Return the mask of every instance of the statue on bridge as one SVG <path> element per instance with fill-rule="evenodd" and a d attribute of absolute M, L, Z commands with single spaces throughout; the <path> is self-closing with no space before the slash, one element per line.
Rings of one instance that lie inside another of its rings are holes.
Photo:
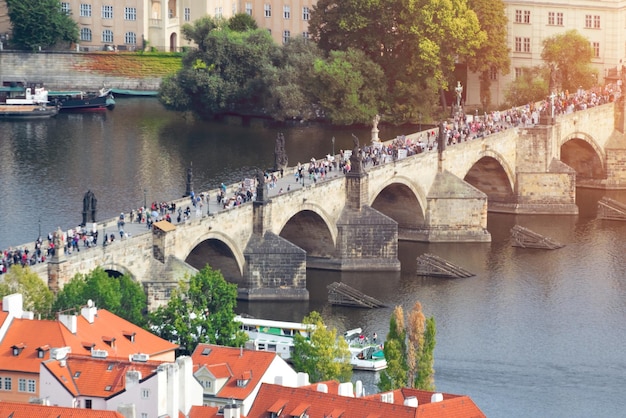
<path fill-rule="evenodd" d="M 186 188 L 185 195 L 184 193 L 183 197 L 188 197 L 193 195 L 193 178 L 192 167 L 192 163 L 190 163 L 190 166 L 187 171 Z"/>
<path fill-rule="evenodd" d="M 274 170 L 278 171 L 287 167 L 288 163 L 288 158 L 287 154 L 285 150 L 285 139 L 283 133 L 278 133 L 276 140 L 274 154 Z"/>
<path fill-rule="evenodd" d="M 256 200 L 257 202 L 261 202 L 265 201 L 265 178 L 264 174 L 261 170 L 257 169 L 256 172 L 256 178 L 257 182 L 256 189 Z"/>
<path fill-rule="evenodd" d="M 457 85 L 455 89 L 456 95 L 456 103 L 457 111 L 460 110 L 461 106 L 462 98 L 463 87 L 460 82 L 461 81 L 457 81 Z"/>
<path fill-rule="evenodd" d="M 97 203 L 97 199 L 95 197 L 94 193 L 90 190 L 84 194 L 83 203 L 82 221 L 81 226 L 86 226 L 88 219 L 89 214 L 90 216 L 90 222 L 96 222 Z"/>
<path fill-rule="evenodd" d="M 356 135 L 352 134 L 354 146 L 352 153 L 350 157 L 350 173 L 362 173 L 363 171 L 362 162 L 362 158 L 359 140 Z"/>

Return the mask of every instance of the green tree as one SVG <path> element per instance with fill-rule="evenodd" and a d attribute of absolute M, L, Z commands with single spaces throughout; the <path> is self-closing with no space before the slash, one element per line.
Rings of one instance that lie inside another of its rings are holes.
<path fill-rule="evenodd" d="M 228 26 L 231 30 L 240 32 L 244 32 L 250 30 L 255 30 L 259 28 L 256 22 L 253 17 L 246 13 L 238 13 L 228 19 Z"/>
<path fill-rule="evenodd" d="M 324 51 L 345 50 L 351 47 L 365 52 L 371 59 L 382 67 L 387 78 L 387 88 L 391 95 L 392 108 L 388 120 L 399 122 L 414 121 L 423 109 L 418 102 L 427 103 L 426 110 L 431 107 L 440 90 L 448 89 L 448 82 L 454 70 L 455 62 L 464 60 L 474 55 L 486 39 L 485 33 L 481 30 L 476 14 L 468 7 L 467 0 L 418 0 L 414 1 L 400 0 L 320 0 L 313 8 L 309 29 Z"/>
<path fill-rule="evenodd" d="M 49 289 L 47 285 L 36 273 L 32 272 L 28 266 L 13 265 L 6 274 L 2 276 L 0 283 L 0 298 L 11 294 L 18 293 L 22 294 L 23 298 L 23 306 L 25 310 L 31 311 L 44 317 L 50 317 L 54 295 Z"/>
<path fill-rule="evenodd" d="M 334 124 L 343 125 L 350 125 L 356 123 L 369 123 L 372 117 L 384 109 L 385 83 L 384 75 L 381 68 L 373 62 L 361 51 L 350 48 L 346 51 L 331 51 L 327 60 L 317 59 L 314 63 L 314 83 L 319 103 L 325 114 Z"/>
<path fill-rule="evenodd" d="M 588 39 L 579 33 L 577 30 L 573 29 L 561 34 L 555 35 L 549 38 L 544 39 L 543 44 L 543 50 L 541 56 L 548 68 L 550 76 L 549 91 L 563 90 L 576 91 L 579 87 L 588 88 L 594 84 L 597 74 L 591 65 L 591 61 L 594 56 L 594 52 Z"/>
<path fill-rule="evenodd" d="M 193 27 L 186 25 L 184 29 L 185 36 L 197 43 L 199 49 L 191 51 L 183 57 L 183 67 L 175 76 L 164 81 L 160 91 L 162 102 L 168 107 L 180 110 L 192 110 L 201 116 L 207 118 L 227 112 L 254 113 L 259 112 L 263 107 L 266 85 L 263 75 L 265 67 L 270 66 L 277 55 L 278 48 L 267 31 L 263 29 L 251 30 L 243 32 L 233 31 L 219 21 L 206 18 L 203 23 Z"/>
<path fill-rule="evenodd" d="M 89 299 L 93 300 L 96 306 L 107 310 L 139 326 L 143 326 L 145 322 L 144 315 L 147 305 L 147 298 L 140 284 L 134 281 L 130 277 L 125 275 L 115 278 L 108 275 L 102 268 L 99 267 L 85 275 L 76 275 L 59 291 L 53 305 L 53 310 L 57 312 L 69 309 L 80 309 Z"/>
<path fill-rule="evenodd" d="M 480 86 L 480 97 L 481 103 L 484 109 L 490 108 L 491 100 L 491 95 L 490 91 L 492 71 L 505 75 L 509 73 L 510 67 L 510 63 L 509 50 L 507 46 L 507 34 L 506 29 L 508 20 L 505 13 L 505 5 L 503 0 L 468 0 L 469 7 L 476 13 L 482 30 L 486 35 L 486 40 L 476 52 L 476 54 L 469 56 L 467 62 L 469 70 L 479 74 Z"/>
<path fill-rule="evenodd" d="M 387 364 L 387 368 L 380 372 L 380 379 L 378 386 L 381 391 L 389 391 L 407 386 L 408 378 L 408 369 L 406 355 L 407 348 L 406 341 L 406 331 L 404 325 L 404 313 L 401 306 L 396 306 L 391 316 L 390 320 L 389 331 L 386 338 L 384 346 L 384 353 Z"/>
<path fill-rule="evenodd" d="M 434 318 L 425 318 L 420 303 L 416 302 L 408 317 L 408 322 L 405 327 L 404 313 L 400 305 L 395 308 L 390 321 L 390 327 L 385 344 L 384 351 L 388 366 L 381 374 L 378 386 L 381 391 L 386 391 L 406 387 L 432 391 L 435 389 L 434 382 L 434 354 L 436 329 Z"/>
<path fill-rule="evenodd" d="M 12 27 L 12 34 L 11 45 L 18 49 L 35 51 L 39 48 L 50 48 L 61 42 L 69 44 L 78 41 L 79 36 L 78 24 L 67 14 L 62 11 L 58 0 L 7 0 L 8 12 Z"/>
<path fill-rule="evenodd" d="M 546 97 L 549 93 L 548 83 L 547 79 L 549 78 L 547 69 L 540 67 L 524 68 L 520 76 L 509 84 L 505 93 L 505 98 L 507 105 L 511 107 L 536 102 Z"/>
<path fill-rule="evenodd" d="M 237 285 L 226 282 L 219 271 L 213 270 L 209 265 L 190 278 L 189 283 L 183 283 L 173 292 L 167 305 L 160 307 L 149 315 L 149 328 L 160 337 L 179 344 L 182 353 L 191 353 L 199 343 L 209 343 L 237 347 L 243 345 L 247 339 L 246 334 L 239 329 L 238 323 L 234 320 L 237 294 Z"/>
<path fill-rule="evenodd" d="M 351 356 L 348 344 L 342 336 L 337 337 L 337 332 L 335 328 L 330 329 L 325 326 L 321 316 L 318 312 L 314 311 L 304 318 L 303 323 L 310 325 L 308 338 L 298 334 L 294 337 L 294 350 L 292 358 L 295 371 L 308 373 L 311 382 L 316 382 L 328 380 L 338 380 L 342 382 L 349 381 L 352 375 L 352 367 L 350 363 Z"/>

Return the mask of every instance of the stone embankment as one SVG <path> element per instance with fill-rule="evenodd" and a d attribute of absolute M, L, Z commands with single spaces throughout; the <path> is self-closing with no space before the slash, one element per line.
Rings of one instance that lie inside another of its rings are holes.
<path fill-rule="evenodd" d="M 93 90 L 105 87 L 112 88 L 146 90 L 158 90 L 162 79 L 167 76 L 176 72 L 182 65 L 180 55 L 157 53 L 95 52 L 91 53 L 77 52 L 49 52 L 29 53 L 14 51 L 0 51 L 0 83 L 15 82 L 42 82 L 49 90 Z"/>

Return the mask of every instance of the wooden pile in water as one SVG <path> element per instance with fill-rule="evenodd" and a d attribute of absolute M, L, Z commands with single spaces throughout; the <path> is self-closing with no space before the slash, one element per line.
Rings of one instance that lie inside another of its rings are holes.
<path fill-rule="evenodd" d="M 439 257 L 435 255 L 426 253 L 417 258 L 417 275 L 451 278 L 465 278 L 474 276 L 474 274 Z"/>
<path fill-rule="evenodd" d="M 329 289 L 329 300 L 331 304 L 336 305 L 371 308 L 379 308 L 387 306 L 376 299 L 366 295 L 359 291 L 345 284 L 337 282 L 334 282 L 326 287 Z"/>
<path fill-rule="evenodd" d="M 598 203 L 598 212 L 597 216 L 599 219 L 616 220 L 626 220 L 626 205 L 622 203 L 607 197 L 603 197 Z"/>
<path fill-rule="evenodd" d="M 525 248 L 550 249 L 555 249 L 562 248 L 564 245 L 558 242 L 516 224 L 511 230 L 512 236 L 514 240 L 513 246 Z"/>

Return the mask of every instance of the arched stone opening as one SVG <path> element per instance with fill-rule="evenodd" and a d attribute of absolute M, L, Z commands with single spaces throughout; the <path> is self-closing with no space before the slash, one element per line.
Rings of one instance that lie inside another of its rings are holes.
<path fill-rule="evenodd" d="M 304 210 L 297 213 L 289 219 L 280 232 L 279 236 L 296 245 L 306 251 L 307 255 L 307 260 L 311 258 L 322 258 L 329 259 L 335 257 L 336 253 L 335 247 L 331 232 L 321 216 L 311 210 Z"/>
<path fill-rule="evenodd" d="M 170 36 L 170 44 L 169 49 L 170 47 L 170 52 L 177 52 L 177 35 L 176 33 L 172 33 Z"/>
<path fill-rule="evenodd" d="M 410 240 L 412 233 L 423 229 L 425 225 L 424 211 L 414 191 L 405 184 L 397 183 L 392 183 L 385 187 L 376 197 L 372 203 L 372 208 L 391 218 L 398 223 L 398 238 L 401 240 Z"/>
<path fill-rule="evenodd" d="M 215 270 L 220 270 L 225 279 L 229 282 L 243 285 L 243 278 L 236 258 L 233 252 L 227 244 L 217 239 L 207 239 L 196 245 L 186 258 L 186 263 L 199 270 L 208 265 Z"/>
<path fill-rule="evenodd" d="M 515 195 L 507 172 L 500 162 L 492 156 L 482 156 L 470 169 L 464 177 L 464 181 L 475 187 L 487 195 L 488 199 L 488 210 L 497 210 L 498 206 L 515 204 Z"/>
<path fill-rule="evenodd" d="M 560 150 L 561 161 L 576 171 L 576 175 L 577 185 L 584 181 L 606 179 L 606 174 L 602 160 L 597 150 L 592 143 L 583 138 L 578 138 L 574 137 L 563 143 Z"/>

